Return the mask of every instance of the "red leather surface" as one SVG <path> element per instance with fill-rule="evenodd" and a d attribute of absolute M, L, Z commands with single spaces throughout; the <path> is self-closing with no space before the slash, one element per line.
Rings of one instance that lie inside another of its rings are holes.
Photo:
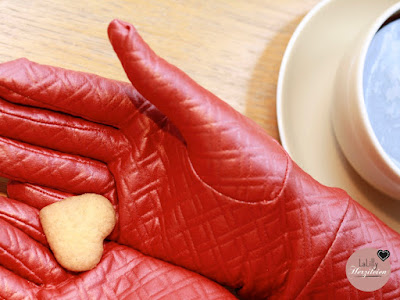
<path fill-rule="evenodd" d="M 0 65 L 0 176 L 12 179 L 8 187 L 9 199 L 2 198 L 0 202 L 0 252 L 0 297 L 20 299 L 25 295 L 46 299 L 63 298 L 121 298 L 226 299 L 232 295 L 211 280 L 236 290 L 242 299 L 321 299 L 400 299 L 399 235 L 362 208 L 342 190 L 322 186 L 299 168 L 276 141 L 271 138 L 258 126 L 196 83 L 178 69 L 157 56 L 143 41 L 132 25 L 116 20 L 109 25 L 110 40 L 132 84 L 118 82 L 92 75 L 38 64 L 22 59 Z M 80 274 L 70 274 L 58 266 L 48 248 L 37 218 L 38 209 L 72 194 L 81 194 L 87 192 L 103 194 L 113 203 L 118 215 L 117 226 L 106 244 L 105 254 L 99 266 L 91 271 Z M 355 249 L 370 247 L 389 250 L 392 273 L 388 282 L 382 289 L 371 293 L 360 292 L 349 284 L 345 272 L 345 263 Z"/>

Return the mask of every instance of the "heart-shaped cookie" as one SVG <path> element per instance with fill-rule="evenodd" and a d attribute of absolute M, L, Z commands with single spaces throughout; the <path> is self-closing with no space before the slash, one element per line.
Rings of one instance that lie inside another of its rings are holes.
<path fill-rule="evenodd" d="M 103 241 L 112 231 L 116 222 L 116 218 L 114 208 L 107 198 L 96 194 L 84 194 L 79 196 L 70 197 L 63 200 L 44 207 L 40 212 L 40 220 L 49 245 L 54 254 L 57 261 L 66 269 L 77 272 L 90 270 L 98 264 L 103 254 Z"/>

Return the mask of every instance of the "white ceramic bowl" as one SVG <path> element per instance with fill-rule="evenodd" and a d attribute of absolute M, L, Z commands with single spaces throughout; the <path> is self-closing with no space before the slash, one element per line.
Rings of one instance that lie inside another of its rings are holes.
<path fill-rule="evenodd" d="M 400 200 L 400 169 L 390 158 L 380 144 L 373 130 L 368 117 L 364 99 L 363 78 L 364 64 L 370 44 L 374 36 L 379 29 L 387 20 L 400 12 L 400 2 L 392 6 L 383 13 L 378 16 L 374 22 L 373 22 L 359 34 L 358 39 L 354 41 L 351 47 L 343 58 L 337 71 L 335 87 L 336 99 L 333 103 L 332 116 L 333 127 L 338 142 L 343 152 L 350 163 L 359 174 L 368 182 L 373 186 L 384 193 L 392 197 Z"/>

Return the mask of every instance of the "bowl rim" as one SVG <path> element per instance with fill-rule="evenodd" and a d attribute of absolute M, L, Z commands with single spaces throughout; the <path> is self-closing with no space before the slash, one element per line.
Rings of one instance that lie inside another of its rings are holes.
<path fill-rule="evenodd" d="M 384 163 L 389 168 L 385 168 L 385 172 L 387 170 L 391 172 L 393 176 L 397 177 L 400 185 L 400 167 L 396 165 L 389 155 L 384 149 L 380 143 L 373 129 L 370 121 L 365 103 L 364 92 L 364 83 L 363 85 L 365 63 L 366 57 L 372 41 L 374 37 L 379 30 L 385 23 L 388 20 L 397 13 L 400 13 L 400 2 L 393 5 L 383 12 L 368 28 L 367 33 L 363 41 L 361 50 L 358 58 L 356 74 L 356 105 L 360 113 L 362 125 L 366 131 L 369 142 Z"/>

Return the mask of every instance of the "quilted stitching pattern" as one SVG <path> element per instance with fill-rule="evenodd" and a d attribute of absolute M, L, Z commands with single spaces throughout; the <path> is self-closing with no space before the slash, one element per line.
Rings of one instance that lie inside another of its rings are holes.
<path fill-rule="evenodd" d="M 231 297 L 223 288 L 214 283 L 202 280 L 200 276 L 189 272 L 185 270 L 151 258 L 146 259 L 143 255 L 128 248 L 111 243 L 109 243 L 104 251 L 106 251 L 101 263 L 97 268 L 95 272 L 88 272 L 77 276 L 72 284 L 65 282 L 63 286 L 59 286 L 49 287 L 39 292 L 38 297 L 45 299 L 159 299 L 167 299 L 172 297 L 175 299 L 226 299 Z"/>
<path fill-rule="evenodd" d="M 190 158 L 197 172 L 203 180 L 221 192 L 233 198 L 252 202 L 275 198 L 281 189 L 286 170 L 287 160 L 286 154 L 276 141 L 272 139 L 256 124 L 235 111 L 227 104 L 200 86 L 178 69 L 157 56 L 142 39 L 131 25 L 118 21 L 110 23 L 109 30 L 110 40 L 125 69 L 128 77 L 140 94 L 157 106 L 180 130 L 187 143 Z"/>
<path fill-rule="evenodd" d="M 130 24 L 115 21 L 110 24 L 109 35 L 113 46 L 134 86 L 101 78 L 97 76 L 40 65 L 22 59 L 0 65 L 0 174 L 21 182 L 11 182 L 8 191 L 10 196 L 20 201 L 4 200 L 0 210 L 4 225 L 0 229 L 5 235 L 12 231 L 18 242 L 3 246 L 4 255 L 0 257 L 0 287 L 13 286 L 13 291 L 5 289 L 1 297 L 18 299 L 24 289 L 41 298 L 85 299 L 90 297 L 125 298 L 152 298 L 197 299 L 231 297 L 226 290 L 203 277 L 175 266 L 181 266 L 234 289 L 244 298 L 333 298 L 370 299 L 372 294 L 357 291 L 346 279 L 344 266 L 347 259 L 356 249 L 368 246 L 391 250 L 392 276 L 387 285 L 372 295 L 386 299 L 399 299 L 400 264 L 398 254 L 399 236 L 358 205 L 343 191 L 320 185 L 293 163 L 279 144 L 264 133 L 257 125 L 199 86 L 179 70 L 158 57 L 143 41 Z M 26 257 L 22 254 L 15 256 L 20 244 L 44 253 L 49 250 L 32 228 L 37 228 L 33 207 L 40 208 L 67 195 L 85 192 L 102 193 L 112 201 L 118 213 L 118 226 L 111 236 L 101 264 L 92 271 L 78 275 L 67 273 L 59 283 L 46 278 L 42 260 L 22 262 Z"/>

